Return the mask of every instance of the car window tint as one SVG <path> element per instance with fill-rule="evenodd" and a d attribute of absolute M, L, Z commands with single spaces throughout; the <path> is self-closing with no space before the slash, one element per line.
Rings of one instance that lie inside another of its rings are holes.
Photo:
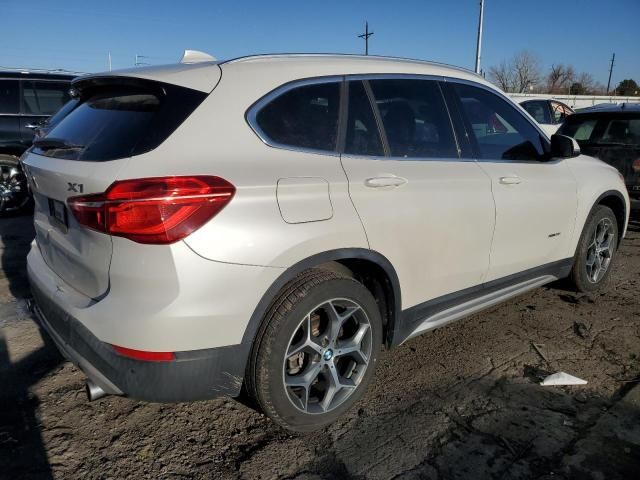
<path fill-rule="evenodd" d="M 7 114 L 18 114 L 19 96 L 19 85 L 17 80 L 0 80 L 0 113 Z"/>
<path fill-rule="evenodd" d="M 520 111 L 497 95 L 484 89 L 464 84 L 455 84 L 455 88 L 460 98 L 463 111 L 470 125 L 478 150 L 479 157 L 485 159 L 530 160 L 540 159 L 544 154 L 539 133 Z"/>
<path fill-rule="evenodd" d="M 203 93 L 174 85 L 141 80 L 137 86 L 119 85 L 87 85 L 79 100 L 70 105 L 71 111 L 61 118 L 56 119 L 46 137 L 55 138 L 78 147 L 65 149 L 33 147 L 35 152 L 44 155 L 72 160 L 93 161 L 105 161 L 138 155 L 152 150 L 162 143 L 197 107 L 207 95 Z"/>
<path fill-rule="evenodd" d="M 370 102 L 363 85 L 361 81 L 354 81 L 349 83 L 349 104 L 345 148 L 345 153 L 360 155 L 382 156 L 384 153 L 377 126 Z"/>
<path fill-rule="evenodd" d="M 29 81 L 23 81 L 23 113 L 37 115 L 51 115 L 56 112 L 70 99 L 70 95 L 69 91 L 70 85 L 66 83 Z"/>
<path fill-rule="evenodd" d="M 620 119 L 614 119 L 610 121 L 605 130 L 601 140 L 604 143 L 619 143 L 627 145 L 640 144 L 640 119 L 634 119 L 622 118 Z"/>
<path fill-rule="evenodd" d="M 543 101 L 530 101 L 522 104 L 523 108 L 539 123 L 546 124 L 552 123 L 548 106 L 547 102 Z"/>
<path fill-rule="evenodd" d="M 597 116 L 585 115 L 573 115 L 567 119 L 561 128 L 558 133 L 572 137 L 582 144 L 598 145 L 599 144 L 609 144 L 640 145 L 640 118 L 625 116 L 608 115 L 606 114 Z"/>
<path fill-rule="evenodd" d="M 445 103 L 436 81 L 409 79 L 370 80 L 370 84 L 381 116 L 391 155 L 395 157 L 422 158 L 449 158 L 458 157 L 457 147 Z"/>
<path fill-rule="evenodd" d="M 340 94 L 340 84 L 336 82 L 301 86 L 288 91 L 279 96 L 260 110 L 256 117 L 257 124 L 270 139 L 277 143 L 297 147 L 332 151 L 336 149 L 337 130 Z"/>

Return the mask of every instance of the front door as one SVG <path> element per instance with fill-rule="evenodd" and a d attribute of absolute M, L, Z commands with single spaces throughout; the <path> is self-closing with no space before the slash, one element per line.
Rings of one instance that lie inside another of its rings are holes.
<path fill-rule="evenodd" d="M 460 158 L 449 115 L 438 82 L 430 80 L 373 78 L 368 81 L 349 81 L 349 108 L 342 163 L 348 178 L 350 195 L 363 224 L 371 248 L 387 257 L 396 269 L 401 285 L 403 310 L 435 298 L 481 284 L 489 266 L 489 253 L 494 224 L 494 209 L 490 180 L 474 161 Z"/>
<path fill-rule="evenodd" d="M 496 225 L 491 250 L 491 264 L 486 281 L 495 280 L 533 268 L 543 266 L 570 256 L 569 244 L 574 228 L 577 205 L 576 183 L 565 161 L 546 158 L 540 134 L 527 118 L 505 100 L 487 89 L 455 82 L 452 87 L 458 94 L 460 108 L 466 118 L 466 126 L 480 166 L 491 179 L 496 208 Z"/>

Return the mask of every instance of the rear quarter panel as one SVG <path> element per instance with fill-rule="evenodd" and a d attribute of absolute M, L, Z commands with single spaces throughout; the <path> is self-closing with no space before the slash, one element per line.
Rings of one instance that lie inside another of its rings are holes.
<path fill-rule="evenodd" d="M 314 254 L 340 248 L 368 248 L 366 235 L 349 197 L 347 180 L 337 155 L 309 153 L 270 147 L 263 143 L 246 122 L 245 113 L 253 103 L 275 88 L 291 80 L 291 74 L 271 70 L 261 78 L 256 78 L 253 70 L 245 71 L 241 68 L 223 70 L 221 82 L 197 110 L 161 145 L 153 151 L 133 158 L 120 174 L 121 179 L 171 175 L 216 175 L 230 181 L 237 189 L 233 200 L 213 219 L 184 240 L 199 256 L 221 262 L 278 267 L 288 267 Z M 279 179 L 313 178 L 328 182 L 332 215 L 319 221 L 286 223 L 278 204 L 276 192 Z"/>

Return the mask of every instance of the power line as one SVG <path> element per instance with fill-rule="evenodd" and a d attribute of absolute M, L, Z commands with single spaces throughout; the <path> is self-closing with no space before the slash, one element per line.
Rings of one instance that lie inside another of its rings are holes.
<path fill-rule="evenodd" d="M 368 27 L 368 22 L 366 22 L 365 25 L 365 33 L 358 35 L 358 38 L 363 38 L 365 41 L 365 55 L 368 55 L 368 49 L 369 37 L 373 35 L 375 33 L 373 32 L 369 32 Z"/>

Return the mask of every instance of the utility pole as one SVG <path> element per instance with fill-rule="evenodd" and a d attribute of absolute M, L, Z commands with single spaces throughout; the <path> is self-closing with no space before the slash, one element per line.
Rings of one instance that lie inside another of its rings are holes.
<path fill-rule="evenodd" d="M 475 69 L 476 74 L 480 74 L 481 72 L 480 66 L 481 56 L 482 32 L 483 26 L 484 0 L 480 0 L 480 11 L 478 27 L 477 42 Z"/>
<path fill-rule="evenodd" d="M 111 54 L 109 51 L 108 56 L 108 68 L 111 73 L 112 70 L 112 63 Z"/>
<path fill-rule="evenodd" d="M 365 55 L 368 55 L 368 45 L 369 37 L 373 35 L 375 33 L 373 32 L 369 32 L 368 29 L 368 22 L 366 22 L 365 25 L 365 33 L 357 36 L 359 37 L 357 38 L 363 38 L 365 41 Z"/>
<path fill-rule="evenodd" d="M 613 68 L 614 66 L 615 57 L 615 53 L 613 53 L 610 63 L 610 67 L 609 76 L 607 87 L 607 95 L 608 95 L 610 90 L 610 86 Z"/>

